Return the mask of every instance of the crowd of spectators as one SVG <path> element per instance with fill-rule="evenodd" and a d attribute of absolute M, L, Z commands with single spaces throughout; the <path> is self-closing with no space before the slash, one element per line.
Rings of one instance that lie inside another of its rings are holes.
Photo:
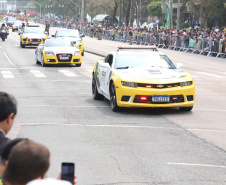
<path fill-rule="evenodd" d="M 101 30 L 103 40 L 104 39 L 125 42 L 130 42 L 129 40 L 132 30 L 132 44 L 147 45 L 156 45 L 159 47 L 201 54 L 216 56 L 220 56 L 225 57 L 226 51 L 226 25 L 222 30 L 217 26 L 211 29 L 209 28 L 203 29 L 197 21 L 191 21 L 191 23 L 187 20 L 185 20 L 185 23 L 189 23 L 190 28 L 184 28 L 177 31 L 174 25 L 172 29 L 167 29 L 165 25 L 165 27 L 155 24 L 151 27 L 147 26 L 139 26 L 135 25 L 132 27 L 128 27 L 124 24 L 120 27 L 116 25 L 94 24 L 85 22 L 82 24 L 74 19 L 69 17 L 65 17 L 65 19 L 50 18 L 46 17 L 41 19 L 38 16 L 35 21 L 44 24 L 48 20 L 51 27 L 61 27 L 71 29 L 77 29 L 89 36 L 96 38 L 100 40 L 98 36 Z M 176 26 L 176 19 L 175 21 L 174 21 Z"/>

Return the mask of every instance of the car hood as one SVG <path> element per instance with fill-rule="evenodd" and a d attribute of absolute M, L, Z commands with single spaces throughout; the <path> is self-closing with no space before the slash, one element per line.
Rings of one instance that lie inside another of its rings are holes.
<path fill-rule="evenodd" d="M 70 54 L 68 53 L 73 54 L 74 54 L 76 50 L 77 51 L 80 52 L 80 50 L 75 47 L 47 47 L 43 50 L 46 52 L 47 51 L 51 51 L 56 55 L 57 54 L 66 53 Z"/>
<path fill-rule="evenodd" d="M 155 67 L 147 68 L 139 67 L 135 67 L 137 68 L 119 69 L 117 69 L 114 74 L 118 75 L 121 80 L 126 81 L 142 83 L 166 83 L 181 82 L 185 80 L 191 80 L 192 78 L 189 74 L 180 70 L 176 69 L 171 69 Z"/>
<path fill-rule="evenodd" d="M 78 41 L 82 41 L 82 39 L 77 37 L 57 37 L 57 39 L 67 39 L 68 40 L 77 42 Z"/>
<path fill-rule="evenodd" d="M 28 37 L 26 38 L 46 38 L 46 35 L 45 34 L 37 33 L 24 33 L 23 36 L 24 38 Z"/>

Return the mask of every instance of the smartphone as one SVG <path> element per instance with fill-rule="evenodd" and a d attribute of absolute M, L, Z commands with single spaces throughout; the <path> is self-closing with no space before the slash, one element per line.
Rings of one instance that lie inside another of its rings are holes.
<path fill-rule="evenodd" d="M 68 181 L 72 183 L 72 185 L 74 184 L 75 167 L 74 163 L 69 163 L 63 162 L 61 166 L 61 179 L 64 180 Z"/>

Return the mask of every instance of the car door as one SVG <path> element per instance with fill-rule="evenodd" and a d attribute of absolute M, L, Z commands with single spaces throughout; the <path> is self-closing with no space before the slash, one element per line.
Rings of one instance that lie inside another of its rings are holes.
<path fill-rule="evenodd" d="M 44 45 L 43 44 L 39 44 L 37 48 L 37 57 L 40 62 L 42 59 L 42 50 L 44 49 Z"/>
<path fill-rule="evenodd" d="M 109 54 L 105 59 L 104 63 L 101 64 L 100 77 L 100 86 L 103 93 L 107 96 L 109 96 L 109 82 L 112 69 L 112 66 L 111 68 L 113 61 L 113 54 Z"/>

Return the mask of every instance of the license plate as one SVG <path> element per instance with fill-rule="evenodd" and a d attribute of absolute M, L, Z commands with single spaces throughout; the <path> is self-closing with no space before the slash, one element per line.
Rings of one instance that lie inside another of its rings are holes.
<path fill-rule="evenodd" d="M 60 57 L 60 60 L 69 60 L 69 57 Z"/>
<path fill-rule="evenodd" d="M 169 102 L 169 96 L 152 96 L 152 102 Z"/>
<path fill-rule="evenodd" d="M 38 42 L 32 42 L 32 44 L 38 44 Z"/>

